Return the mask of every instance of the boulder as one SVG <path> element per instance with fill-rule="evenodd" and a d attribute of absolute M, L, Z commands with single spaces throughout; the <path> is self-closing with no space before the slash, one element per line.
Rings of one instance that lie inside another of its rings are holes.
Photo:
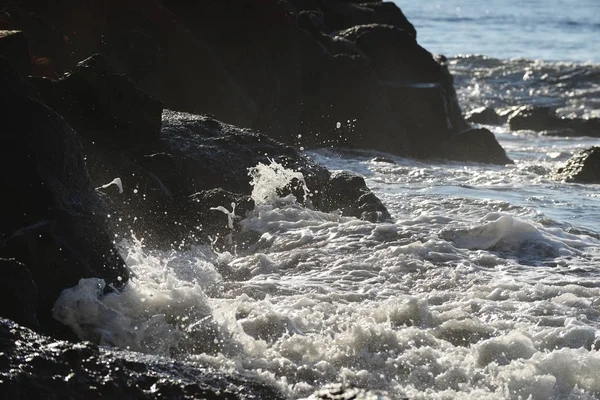
<path fill-rule="evenodd" d="M 0 147 L 0 167 L 4 172 L 0 181 L 0 186 L 8 190 L 3 203 L 3 211 L 0 215 L 0 257 L 15 260 L 21 264 L 10 264 L 13 270 L 24 264 L 29 272 L 15 273 L 23 287 L 30 288 L 32 282 L 37 288 L 37 299 L 21 297 L 26 303 L 13 306 L 28 309 L 34 307 L 41 331 L 61 336 L 69 336 L 68 332 L 52 318 L 51 307 L 63 289 L 75 285 L 82 277 L 100 277 L 117 288 L 127 283 L 129 272 L 115 248 L 102 220 L 103 206 L 95 192 L 85 167 L 81 146 L 77 135 L 61 117 L 30 94 L 27 83 L 15 84 L 14 79 L 20 79 L 3 58 L 0 62 L 0 85 L 3 94 L 0 98 L 0 114 L 3 124 Z"/>
<path fill-rule="evenodd" d="M 493 133 L 483 127 L 476 129 L 469 129 L 453 136 L 439 145 L 438 152 L 439 157 L 462 162 L 466 161 L 501 165 L 513 164 L 513 161 L 507 157 L 505 150 L 500 146 Z"/>
<path fill-rule="evenodd" d="M 380 83 L 385 90 L 392 112 L 392 116 L 397 123 L 397 132 L 402 132 L 407 142 L 402 148 L 389 146 L 389 143 L 375 149 L 401 155 L 403 150 L 410 156 L 418 158 L 426 158 L 431 155 L 432 143 L 438 143 L 449 138 L 454 129 L 451 125 L 447 112 L 448 108 L 445 95 L 441 85 L 434 83 L 425 83 L 409 84 L 389 82 Z M 375 143 L 377 139 L 373 138 L 371 143 Z"/>
<path fill-rule="evenodd" d="M 552 175 L 554 179 L 567 182 L 585 183 L 596 184 L 600 183 L 600 147 L 595 146 L 577 153 L 563 166 L 557 169 Z"/>
<path fill-rule="evenodd" d="M 216 113 L 212 113 L 218 119 L 244 127 L 250 127 L 266 133 L 271 137 L 289 143 L 294 143 L 294 137 L 300 133 L 301 123 L 299 112 L 302 105 L 302 85 L 303 65 L 306 49 L 306 38 L 297 28 L 296 19 L 292 14 L 288 3 L 275 0 L 252 1 L 248 0 L 234 0 L 227 2 L 216 0 L 208 0 L 201 2 L 193 2 L 178 0 L 164 1 L 165 7 L 181 17 L 197 36 L 202 36 L 223 61 L 226 69 L 231 76 L 253 100 L 257 109 L 257 117 L 252 125 L 240 124 L 233 120 L 224 118 Z M 172 108 L 177 110 L 186 111 L 180 108 Z"/>
<path fill-rule="evenodd" d="M 395 110 L 390 103 L 385 87 L 379 83 L 377 76 L 370 66 L 368 60 L 359 56 L 337 55 L 326 57 L 322 66 L 306 83 L 305 90 L 305 100 L 302 110 L 303 129 L 302 134 L 302 144 L 311 147 L 331 147 L 369 148 L 407 156 L 410 149 L 405 130 L 394 114 Z"/>
<path fill-rule="evenodd" d="M 343 172 L 334 173 L 325 189 L 323 207 L 327 210 L 340 210 L 343 216 L 352 216 L 373 222 L 378 222 L 392 219 L 391 216 L 383 204 L 368 188 L 363 178 L 345 171 Z"/>
<path fill-rule="evenodd" d="M 557 115 L 555 109 L 548 107 L 538 107 L 526 105 L 518 107 L 512 110 L 508 118 L 509 123 L 512 130 L 524 130 L 545 131 L 547 135 L 572 137 L 581 136 L 600 137 L 600 119 L 596 118 L 587 119 L 575 118 L 564 118 Z"/>
<path fill-rule="evenodd" d="M 193 115 L 166 110 L 163 115 L 163 137 L 161 141 L 166 149 L 182 162 L 181 167 L 183 180 L 175 182 L 157 172 L 156 175 L 163 180 L 176 196 L 187 195 L 216 188 L 246 196 L 252 193 L 253 188 L 250 184 L 249 169 L 260 163 L 267 165 L 274 161 L 291 170 L 302 173 L 307 186 L 312 193 L 311 202 L 316 209 L 324 211 L 347 208 L 361 210 L 359 214 L 348 211 L 348 215 L 360 217 L 365 212 L 365 217 L 372 219 L 373 215 L 366 215 L 371 211 L 380 211 L 381 215 L 378 220 L 388 219 L 389 215 L 378 199 L 365 196 L 370 193 L 362 178 L 356 177 L 349 179 L 350 175 L 346 174 L 340 177 L 332 176 L 328 170 L 299 153 L 292 147 L 283 145 L 270 139 L 264 135 L 225 124 L 209 117 Z M 223 196 L 220 205 L 229 208 L 230 197 Z M 346 194 L 340 197 L 331 187 L 345 190 Z M 301 195 L 297 195 L 298 201 L 303 202 Z M 245 197 L 238 197 L 238 204 Z"/>
<path fill-rule="evenodd" d="M 219 57 L 202 38 L 192 33 L 180 18 L 156 2 L 140 2 L 136 0 L 112 1 L 93 3 L 70 0 L 54 4 L 51 8 L 31 2 L 10 6 L 10 25 L 16 29 L 22 29 L 28 37 L 33 54 L 47 58 L 59 74 L 72 69 L 79 61 L 97 53 L 102 54 L 115 71 L 126 74 L 144 91 L 160 99 L 169 107 L 185 111 L 211 113 L 224 120 L 244 126 L 251 126 L 257 118 L 256 106 L 240 86 L 233 81 Z"/>
<path fill-rule="evenodd" d="M 353 42 L 368 57 L 376 75 L 377 84 L 386 92 L 375 96 L 386 98 L 392 112 L 386 119 L 395 121 L 393 130 L 402 134 L 405 138 L 400 146 L 393 147 L 386 145 L 386 149 L 375 148 L 398 154 L 406 153 L 415 157 L 427 157 L 432 142 L 439 142 L 460 131 L 468 128 L 468 124 L 464 121 L 453 85 L 453 79 L 448 71 L 445 58 L 434 56 L 417 44 L 415 38 L 394 26 L 386 25 L 364 25 L 354 27 L 337 33 L 337 36 Z M 370 142 L 377 143 L 377 139 Z"/>
<path fill-rule="evenodd" d="M 145 356 L 138 353 L 96 346 L 88 342 L 75 343 L 60 341 L 38 334 L 9 320 L 0 319 L 0 374 L 2 378 L 2 393 L 5 398 L 16 399 L 90 399 L 111 398 L 147 400 L 158 398 L 228 400 L 255 399 L 266 399 L 281 400 L 286 398 L 275 389 L 253 379 L 229 373 L 224 373 L 198 363 L 177 361 L 156 357 Z"/>
<path fill-rule="evenodd" d="M 14 69 L 21 75 L 28 75 L 30 71 L 29 64 L 30 63 L 29 56 L 29 51 L 27 39 L 22 31 L 16 31 L 0 30 L 0 56 L 4 57 L 10 61 Z"/>
<path fill-rule="evenodd" d="M 35 85 L 45 102 L 69 121 L 69 124 L 79 132 L 88 135 L 104 136 L 106 135 L 116 137 L 121 145 L 138 146 L 157 140 L 160 133 L 162 110 L 163 106 L 161 102 L 140 90 L 127 76 L 113 72 L 103 56 L 95 55 L 82 61 L 72 70 L 56 81 L 45 78 L 33 78 L 29 81 Z"/>
<path fill-rule="evenodd" d="M 369 57 L 380 79 L 386 81 L 398 81 L 407 83 L 440 82 L 441 67 L 431 54 L 417 43 L 416 38 L 405 31 L 393 25 L 369 24 L 354 26 L 336 33 L 336 36 L 344 38 L 353 42 Z"/>
<path fill-rule="evenodd" d="M 465 119 L 468 121 L 474 123 L 490 125 L 501 125 L 506 122 L 506 118 L 499 115 L 494 108 L 490 107 L 481 107 L 471 110 L 465 114 Z"/>

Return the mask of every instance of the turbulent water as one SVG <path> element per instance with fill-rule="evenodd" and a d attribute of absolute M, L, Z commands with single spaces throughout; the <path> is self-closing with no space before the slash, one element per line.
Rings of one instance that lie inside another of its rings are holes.
<path fill-rule="evenodd" d="M 372 223 L 317 211 L 274 196 L 279 176 L 299 177 L 292 171 L 282 171 L 278 165 L 256 167 L 251 176 L 260 205 L 248 217 L 236 217 L 243 232 L 257 232 L 261 239 L 250 248 L 219 252 L 200 246 L 166 253 L 145 248 L 142 241 L 132 237 L 120 244 L 134 275 L 124 292 L 101 296 L 103 282 L 92 279 L 64 292 L 55 309 L 57 318 L 73 327 L 81 337 L 133 350 L 208 363 L 228 371 L 238 372 L 275 385 L 291 398 L 304 398 L 323 385 L 338 382 L 399 398 L 424 399 L 600 399 L 600 186 L 559 183 L 548 178 L 548 173 L 565 162 L 575 150 L 598 144 L 598 139 L 553 137 L 531 132 L 510 132 L 508 126 L 490 127 L 516 164 L 505 166 L 418 161 L 385 155 L 395 163 L 374 161 L 376 153 L 323 150 L 307 153 L 332 170 L 349 170 L 362 175 L 392 213 L 393 223 Z M 502 109 L 517 104 L 541 104 L 559 107 L 561 114 L 584 117 L 600 116 L 600 65 L 499 59 L 478 56 L 462 56 L 449 59 L 464 110 L 487 104 Z M 223 212 L 223 225 L 227 226 L 229 214 Z"/>

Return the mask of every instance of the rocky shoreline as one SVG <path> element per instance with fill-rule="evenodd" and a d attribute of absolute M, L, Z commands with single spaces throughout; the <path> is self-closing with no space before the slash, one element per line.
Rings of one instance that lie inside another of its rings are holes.
<path fill-rule="evenodd" d="M 248 169 L 271 162 L 302 174 L 306 182 L 293 179 L 278 189 L 280 196 L 293 195 L 298 202 L 325 212 L 338 210 L 341 214 L 375 222 L 390 220 L 389 212 L 360 177 L 347 173 L 333 173 L 301 154 L 302 149 L 324 147 L 371 149 L 409 157 L 505 165 L 512 162 L 487 128 L 472 128 L 462 115 L 444 57 L 431 54 L 417 43 L 417 32 L 395 4 L 381 1 L 303 0 L 248 0 L 195 2 L 126 0 L 98 2 L 65 1 L 50 7 L 34 1 L 12 2 L 0 11 L 0 109 L 3 127 L 0 163 L 4 172 L 0 184 L 6 191 L 0 231 L 1 315 L 14 321 L 1 321 L 0 382 L 14 398 L 26 398 L 51 393 L 57 398 L 93 398 L 105 395 L 152 398 L 156 392 L 167 398 L 279 398 L 275 390 L 258 383 L 189 365 L 176 369 L 171 361 L 144 361 L 140 356 L 81 344 L 71 331 L 52 318 L 52 306 L 63 289 L 76 285 L 81 278 L 104 278 L 107 293 L 126 286 L 130 273 L 115 246 L 115 238 L 135 232 L 154 248 L 166 248 L 208 242 L 221 249 L 231 244 L 250 245 L 253 239 L 240 234 L 235 217 L 229 226 L 226 216 L 214 209 L 235 203 L 238 218 L 254 208 Z M 105 357 L 124 372 L 96 387 Z M 139 359 L 144 371 L 123 384 L 131 357 Z M 81 384 L 68 390 L 69 375 Z M 54 338 L 44 338 L 18 325 Z M 183 378 L 195 381 L 176 386 Z"/>

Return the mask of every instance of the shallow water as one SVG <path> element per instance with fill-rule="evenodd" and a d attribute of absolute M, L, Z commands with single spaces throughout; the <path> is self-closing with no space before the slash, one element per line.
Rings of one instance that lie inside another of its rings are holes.
<path fill-rule="evenodd" d="M 567 184 L 550 180 L 548 174 L 578 150 L 598 144 L 598 139 L 549 137 L 535 132 L 510 132 L 506 125 L 491 128 L 515 164 L 506 166 L 418 161 L 387 155 L 394 163 L 372 161 L 379 153 L 366 151 L 340 152 L 327 149 L 306 153 L 332 170 L 348 170 L 362 175 L 392 213 L 392 223 L 372 223 L 315 211 L 275 197 L 277 167 L 258 166 L 251 177 L 260 206 L 242 219 L 236 216 L 243 232 L 256 232 L 261 239 L 250 248 L 218 253 L 203 245 L 168 253 L 145 248 L 142 241 L 131 237 L 120 245 L 134 276 L 123 292 L 101 296 L 103 282 L 91 279 L 63 293 L 56 306 L 56 317 L 74 328 L 81 338 L 152 354 L 195 360 L 266 381 L 293 398 L 304 398 L 325 384 L 339 382 L 400 398 L 429 399 L 600 399 L 600 185 Z M 573 63 L 498 59 L 479 56 L 450 58 L 460 100 L 465 111 L 485 104 L 501 109 L 520 104 L 553 105 L 564 115 L 585 117 L 600 116 L 598 65 Z M 582 23 L 594 24 L 596 2 L 583 1 L 590 11 Z M 427 39 L 418 16 L 405 11 L 417 27 L 421 40 Z M 227 227 L 230 205 L 224 204 L 223 223 Z M 579 57 L 567 52 L 564 60 Z M 282 174 L 298 178 L 292 170 Z M 494 48 L 501 57 L 506 49 Z M 558 45 L 553 54 L 563 54 Z"/>

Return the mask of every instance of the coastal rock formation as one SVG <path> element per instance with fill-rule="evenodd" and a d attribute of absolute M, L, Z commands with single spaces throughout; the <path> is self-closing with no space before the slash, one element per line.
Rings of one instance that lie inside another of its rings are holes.
<path fill-rule="evenodd" d="M 556 170 L 553 174 L 554 179 L 555 179 L 567 182 L 586 183 L 596 184 L 600 183 L 600 147 L 596 146 L 577 153 L 567 161 L 566 165 Z"/>
<path fill-rule="evenodd" d="M 549 135 L 570 137 L 577 136 L 581 136 L 600 137 L 600 119 L 596 118 L 587 119 L 575 118 L 562 118 L 556 114 L 555 110 L 549 107 L 522 106 L 516 108 L 509 116 L 508 120 L 512 130 L 524 130 L 545 131 Z"/>
<path fill-rule="evenodd" d="M 60 75 L 74 68 L 80 60 L 99 52 L 116 72 L 125 74 L 142 90 L 162 101 L 166 108 L 199 114 L 211 114 L 218 120 L 259 131 L 276 140 L 295 146 L 369 148 L 412 157 L 429 158 L 431 143 L 443 141 L 469 127 L 461 113 L 444 57 L 435 57 L 418 45 L 414 28 L 394 3 L 378 1 L 307 0 L 219 1 L 187 2 L 179 0 L 165 0 L 162 4 L 129 0 L 117 2 L 113 0 L 87 6 L 71 0 L 53 5 L 52 12 L 28 2 L 9 6 L 8 26 L 12 29 L 22 29 L 32 44 L 32 52 Z"/>
<path fill-rule="evenodd" d="M 57 80 L 32 77 L 30 81 L 40 93 L 46 104 L 50 104 L 53 109 L 64 117 L 77 132 L 85 132 L 87 136 L 97 136 L 101 141 L 103 136 L 113 137 L 123 146 L 142 146 L 157 139 L 160 133 L 162 106 L 161 102 L 143 92 L 126 75 L 114 73 L 105 58 L 97 54 L 79 62 L 76 67 Z"/>
<path fill-rule="evenodd" d="M 32 78 L 31 82 L 36 86 L 47 104 L 62 113 L 72 126 L 76 126 L 83 143 L 87 166 L 96 187 L 105 185 L 118 177 L 124 189 L 120 194 L 116 186 L 102 188 L 101 192 L 113 212 L 110 221 L 114 230 L 122 235 L 132 231 L 144 238 L 150 244 L 162 247 L 177 245 L 184 241 L 209 241 L 208 235 L 226 236 L 232 230 L 225 224 L 216 222 L 227 219 L 210 209 L 236 203 L 238 217 L 252 209 L 249 169 L 261 163 L 267 165 L 273 161 L 303 174 L 308 188 L 313 191 L 310 204 L 319 210 L 330 211 L 340 208 L 345 214 L 372 220 L 384 220 L 390 217 L 383 205 L 368 189 L 363 180 L 352 180 L 352 185 L 347 185 L 344 197 L 331 201 L 329 197 L 341 195 L 327 190 L 330 186 L 331 174 L 325 169 L 299 154 L 294 148 L 280 144 L 264 135 L 220 122 L 212 117 L 162 110 L 162 104 L 139 90 L 130 79 L 111 70 L 102 56 L 96 55 L 85 60 L 61 79 Z M 215 187 L 228 195 L 215 197 Z M 223 203 L 213 204 L 217 199 L 223 199 Z M 210 199 L 205 205 L 198 203 Z"/>
<path fill-rule="evenodd" d="M 72 343 L 39 335 L 28 329 L 5 319 L 0 319 L 0 372 L 3 398 L 86 399 L 113 398 L 144 400 L 158 398 L 227 400 L 248 399 L 285 399 L 282 394 L 264 384 L 239 376 L 223 373 L 195 363 L 173 361 L 126 351 L 101 348 L 88 342 Z"/>
<path fill-rule="evenodd" d="M 17 296 L 3 299 L 13 308 L 11 317 L 43 332 L 63 336 L 70 334 L 51 317 L 51 306 L 64 288 L 75 285 L 82 277 L 100 277 L 118 288 L 127 282 L 129 273 L 113 244 L 104 223 L 103 206 L 95 191 L 85 167 L 81 145 L 78 137 L 64 119 L 40 101 L 33 88 L 23 81 L 4 58 L 0 57 L 0 114 L 3 126 L 0 147 L 0 168 L 4 171 L 0 180 L 0 186 L 5 189 L 0 228 L 0 258 L 11 260 L 3 262 L 6 274 L 11 271 L 11 289 L 1 293 L 6 296 L 19 286 L 29 293 L 37 292 L 36 296 Z M 5 286 L 10 281 L 2 281 Z"/>

